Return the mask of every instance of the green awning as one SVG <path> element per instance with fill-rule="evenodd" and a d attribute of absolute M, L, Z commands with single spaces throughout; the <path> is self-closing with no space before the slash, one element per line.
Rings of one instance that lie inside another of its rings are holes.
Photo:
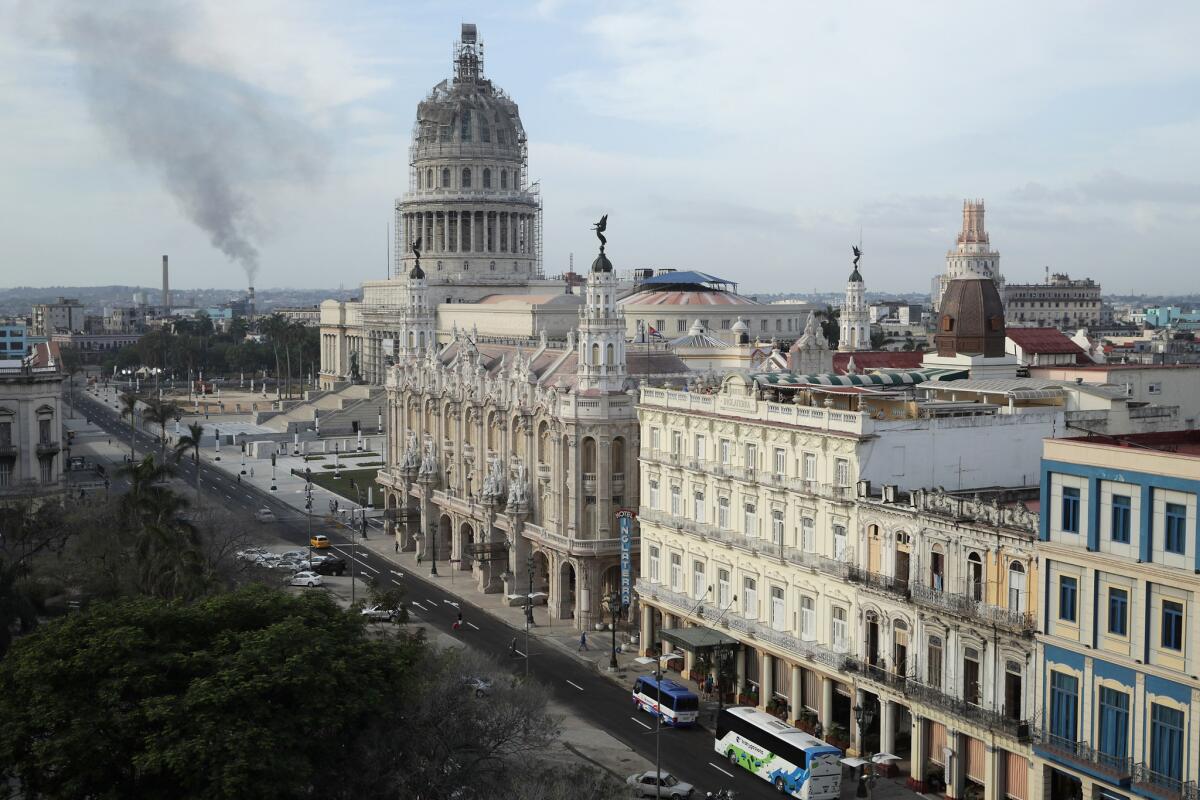
<path fill-rule="evenodd" d="M 657 635 L 662 639 L 679 646 L 685 650 L 693 653 L 702 648 L 739 644 L 736 640 L 708 627 L 681 627 L 660 630 Z"/>

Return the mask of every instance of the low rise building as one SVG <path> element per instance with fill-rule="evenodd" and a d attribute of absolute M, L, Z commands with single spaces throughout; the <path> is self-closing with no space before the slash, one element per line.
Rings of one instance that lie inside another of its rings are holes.
<path fill-rule="evenodd" d="M 1194 428 L 1200 420 L 1200 365 L 1107 363 L 1101 364 L 1057 365 L 1030 367 L 1030 377 L 1108 387 L 1123 393 L 1133 403 L 1172 406 L 1179 408 L 1179 427 Z"/>
<path fill-rule="evenodd" d="M 1023 366 L 1075 365 L 1081 363 L 1092 363 L 1086 351 L 1078 344 L 1057 328 L 1033 328 L 1007 327 L 1006 332 L 1006 352 L 1015 358 Z"/>
<path fill-rule="evenodd" d="M 1004 299 L 1006 320 L 1009 327 L 1053 327 L 1073 331 L 1099 325 L 1101 320 L 1101 285 L 1091 279 L 1071 279 L 1067 274 L 1056 273 L 1048 276 L 1044 283 L 1026 284 L 1009 283 L 1004 288 Z"/>
<path fill-rule="evenodd" d="M 34 335 L 47 337 L 57 332 L 75 332 L 85 330 L 86 309 L 78 299 L 59 297 L 53 302 L 33 305 L 30 329 Z"/>
<path fill-rule="evenodd" d="M 1042 469 L 1039 555 L 1045 590 L 1038 635 L 1038 718 L 1035 749 L 1036 765 L 1046 798 L 1200 798 L 1200 577 L 1200 538 L 1197 534 L 1197 501 L 1200 496 L 1200 433 L 1190 431 L 1118 437 L 1084 437 L 1046 441 Z"/>
<path fill-rule="evenodd" d="M 27 320 L 19 319 L 0 320 L 0 360 L 22 358 L 29 353 L 30 347 L 28 340 L 29 325 Z"/>
<path fill-rule="evenodd" d="M 19 359 L 0 359 L 0 504 L 15 501 L 35 501 L 62 494 L 65 490 L 62 420 L 63 375 L 60 354 L 56 344 L 37 344 L 30 355 Z"/>
<path fill-rule="evenodd" d="M 82 364 L 97 364 L 102 362 L 105 356 L 127 346 L 137 343 L 142 337 L 143 333 L 105 333 L 59 332 L 51 335 L 49 340 L 61 348 L 70 347 L 79 353 Z"/>

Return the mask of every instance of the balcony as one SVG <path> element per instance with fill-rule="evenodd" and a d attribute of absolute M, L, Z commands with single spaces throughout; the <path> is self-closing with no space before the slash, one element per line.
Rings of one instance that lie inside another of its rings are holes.
<path fill-rule="evenodd" d="M 552 474 L 552 467 L 548 464 L 539 462 L 537 465 L 537 478 L 543 480 L 549 480 Z"/>
<path fill-rule="evenodd" d="M 0 442 L 0 458 L 15 458 L 18 452 L 18 448 L 10 441 L 8 442 Z"/>
<path fill-rule="evenodd" d="M 57 454 L 60 450 L 60 442 L 39 441 L 36 446 L 36 451 L 39 456 L 50 455 Z"/>
<path fill-rule="evenodd" d="M 1051 758 L 1077 766 L 1093 772 L 1100 772 L 1118 783 L 1131 777 L 1134 767 L 1132 759 L 1113 756 L 1098 751 L 1090 743 L 1073 741 L 1054 735 L 1044 729 L 1034 730 L 1033 740 L 1038 752 Z"/>
<path fill-rule="evenodd" d="M 1022 636 L 1032 636 L 1036 629 L 1036 617 L 1031 613 L 1013 611 L 982 602 L 967 594 L 949 591 L 941 591 L 920 583 L 910 583 L 909 588 L 912 600 L 917 604 L 929 608 L 954 614 L 969 620 L 976 621 L 1004 629 Z"/>
<path fill-rule="evenodd" d="M 996 710 L 991 710 L 945 693 L 941 689 L 924 684 L 912 679 L 905 679 L 902 692 L 907 698 L 937 707 L 959 717 L 964 718 L 994 730 L 999 730 L 1021 741 L 1028 741 L 1030 737 L 1030 728 L 1027 720 L 1015 720 Z"/>
<path fill-rule="evenodd" d="M 597 474 L 594 472 L 584 472 L 582 475 L 582 488 L 584 493 L 594 495 L 597 490 Z"/>
<path fill-rule="evenodd" d="M 1133 765 L 1131 780 L 1131 785 L 1153 796 L 1169 800 L 1200 800 L 1200 786 L 1194 781 L 1185 782 L 1153 771 L 1145 764 L 1140 762 Z"/>
<path fill-rule="evenodd" d="M 610 490 L 613 495 L 623 495 L 625 487 L 625 474 L 622 472 L 615 472 L 611 474 L 611 483 Z"/>
<path fill-rule="evenodd" d="M 853 565 L 848 565 L 847 576 L 849 580 L 860 583 L 864 588 L 908 600 L 910 594 L 909 589 L 909 582 L 905 579 L 897 578 L 865 570 Z"/>

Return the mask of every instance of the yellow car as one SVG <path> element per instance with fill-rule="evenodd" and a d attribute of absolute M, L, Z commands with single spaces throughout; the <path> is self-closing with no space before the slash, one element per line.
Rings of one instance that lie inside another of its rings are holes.
<path fill-rule="evenodd" d="M 314 548 L 321 549 L 330 548 L 330 541 L 327 536 L 320 534 L 313 534 L 310 540 L 310 546 Z"/>

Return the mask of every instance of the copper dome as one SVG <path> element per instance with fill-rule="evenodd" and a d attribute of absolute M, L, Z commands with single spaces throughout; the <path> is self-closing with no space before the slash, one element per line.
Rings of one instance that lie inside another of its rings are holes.
<path fill-rule="evenodd" d="M 994 280 L 986 278 L 968 278 L 949 281 L 942 303 L 942 310 L 935 339 L 938 356 L 953 356 L 958 354 L 1003 357 L 1005 353 L 1005 324 L 1003 304 Z"/>

